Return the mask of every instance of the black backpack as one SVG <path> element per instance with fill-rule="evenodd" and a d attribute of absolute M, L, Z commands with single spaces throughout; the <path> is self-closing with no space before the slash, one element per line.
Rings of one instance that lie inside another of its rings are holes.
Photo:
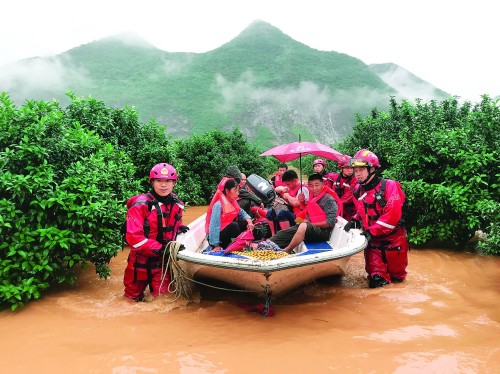
<path fill-rule="evenodd" d="M 271 237 L 272 235 L 271 229 L 268 222 L 260 222 L 254 224 L 254 231 L 253 229 L 254 240 L 258 240 L 267 239 Z"/>

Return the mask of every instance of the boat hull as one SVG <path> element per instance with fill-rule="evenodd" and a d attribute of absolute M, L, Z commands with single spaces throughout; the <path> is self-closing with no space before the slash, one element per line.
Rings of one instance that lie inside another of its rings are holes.
<path fill-rule="evenodd" d="M 342 229 L 346 221 L 339 217 L 336 225 L 328 242 L 316 243 L 303 243 L 295 249 L 295 254 L 272 260 L 263 260 L 245 256 L 243 251 L 224 256 L 220 253 L 214 254 L 207 254 L 209 247 L 204 233 L 205 214 L 189 225 L 191 230 L 186 234 L 178 236 L 177 241 L 182 243 L 185 248 L 177 254 L 177 260 L 188 278 L 197 281 L 201 280 L 208 285 L 211 279 L 231 285 L 236 289 L 246 292 L 250 292 L 263 297 L 277 298 L 303 285 L 322 277 L 344 274 L 349 260 L 351 256 L 363 250 L 367 246 L 366 238 L 356 229 L 346 232 Z"/>
<path fill-rule="evenodd" d="M 184 266 L 189 269 L 189 274 L 193 279 L 206 281 L 212 279 L 226 283 L 231 285 L 242 291 L 253 293 L 261 297 L 265 297 L 267 293 L 273 298 L 281 296 L 303 285 L 323 277 L 344 274 L 349 258 L 345 257 L 338 260 L 309 264 L 298 267 L 272 271 L 254 271 L 242 270 L 235 268 L 225 268 L 185 262 Z"/>

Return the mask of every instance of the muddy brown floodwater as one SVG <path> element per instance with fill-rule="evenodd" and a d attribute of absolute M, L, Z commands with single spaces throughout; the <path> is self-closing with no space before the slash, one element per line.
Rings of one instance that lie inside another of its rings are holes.
<path fill-rule="evenodd" d="M 174 299 L 171 294 L 149 302 L 135 303 L 123 298 L 122 278 L 128 252 L 122 250 L 111 262 L 112 276 L 106 280 L 98 279 L 93 268 L 81 271 L 76 285 L 55 290 L 17 312 L 5 311 L 0 313 L 0 348 L 1 370 L 5 373 L 285 373 L 500 373 L 500 258 L 489 257 L 432 249 L 420 249 L 409 252 L 409 276 L 404 283 L 371 290 L 367 288 L 362 254 L 358 254 L 350 260 L 347 274 L 341 278 L 324 280 L 305 286 L 274 302 L 275 316 L 266 318 L 259 314 L 248 312 L 237 306 L 238 302 L 257 303 L 247 295 L 200 289 L 198 300 L 190 303 Z M 206 207 L 189 207 L 185 214 L 188 223 L 205 211 Z"/>

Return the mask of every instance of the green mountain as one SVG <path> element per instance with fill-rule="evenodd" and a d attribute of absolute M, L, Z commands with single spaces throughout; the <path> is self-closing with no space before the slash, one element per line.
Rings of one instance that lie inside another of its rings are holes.
<path fill-rule="evenodd" d="M 380 109 L 387 107 L 390 95 L 398 94 L 399 89 L 387 82 L 374 65 L 368 66 L 358 59 L 341 53 L 316 50 L 294 40 L 266 22 L 255 21 L 235 38 L 218 48 L 205 53 L 172 53 L 160 50 L 134 34 L 122 34 L 92 42 L 75 48 L 56 56 L 23 60 L 4 68 L 0 73 L 0 90 L 7 91 L 15 101 L 21 102 L 28 98 L 50 100 L 54 98 L 64 105 L 68 102 L 64 92 L 71 90 L 78 96 L 91 96 L 111 106 L 134 106 L 144 123 L 153 118 L 167 126 L 167 132 L 177 137 L 185 137 L 196 133 L 200 134 L 213 129 L 228 130 L 237 127 L 263 149 L 276 144 L 297 140 L 300 134 L 303 140 L 318 140 L 327 144 L 334 144 L 351 132 L 356 112 L 365 117 L 374 106 Z"/>

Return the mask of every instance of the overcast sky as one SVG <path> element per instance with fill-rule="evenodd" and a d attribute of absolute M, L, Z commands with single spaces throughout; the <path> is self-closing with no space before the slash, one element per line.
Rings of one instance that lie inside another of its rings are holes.
<path fill-rule="evenodd" d="M 360 59 L 367 64 L 391 62 L 397 64 L 446 92 L 474 102 L 480 101 L 480 94 L 486 93 L 493 97 L 500 94 L 500 36 L 499 17 L 500 3 L 494 0 L 341 0 L 149 0 L 91 0 L 79 1 L 57 0 L 7 0 L 0 6 L 0 66 L 24 58 L 57 54 L 77 46 L 122 32 L 134 32 L 162 50 L 173 52 L 205 52 L 216 48 L 234 38 L 256 19 L 270 23 L 294 39 L 318 50 L 341 52 Z"/>

